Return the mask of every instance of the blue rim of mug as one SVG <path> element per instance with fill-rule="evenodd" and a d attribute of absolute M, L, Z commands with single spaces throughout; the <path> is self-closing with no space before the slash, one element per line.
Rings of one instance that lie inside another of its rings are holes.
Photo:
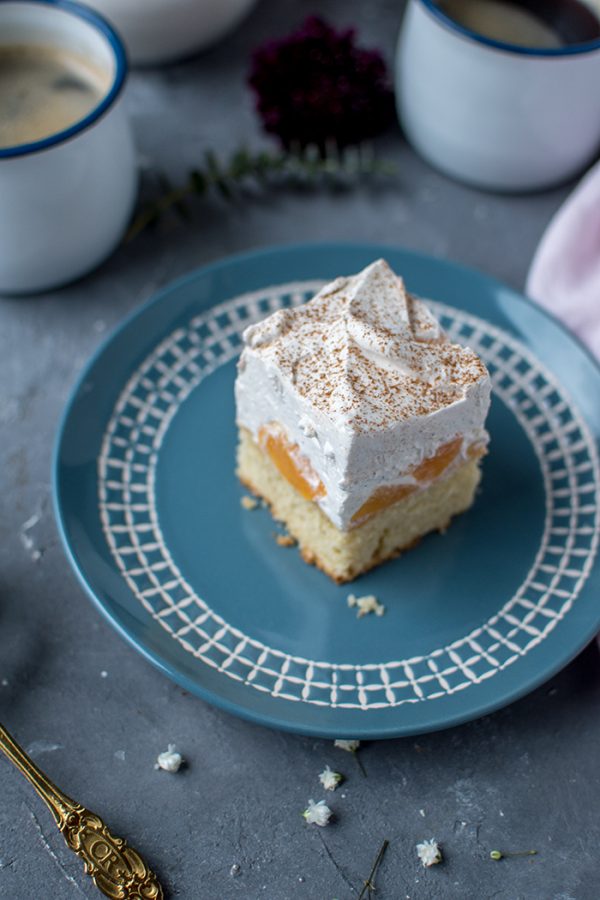
<path fill-rule="evenodd" d="M 70 0 L 0 0 L 0 9 L 3 3 L 20 3 L 57 8 L 82 20 L 96 29 L 106 40 L 114 55 L 115 63 L 115 71 L 112 84 L 101 100 L 86 116 L 67 128 L 39 140 L 0 149 L 0 159 L 18 157 L 42 151 L 62 143 L 76 136 L 98 121 L 113 104 L 121 92 L 127 76 L 128 66 L 126 53 L 122 40 L 108 22 L 100 15 L 84 6 Z"/>
<path fill-rule="evenodd" d="M 524 56 L 539 57 L 558 57 L 578 55 L 591 52 L 600 49 L 600 38 L 590 41 L 562 46 L 555 48 L 536 48 L 523 46 L 490 38 L 460 24 L 445 13 L 435 0 L 418 0 L 429 12 L 446 26 L 460 35 L 495 49 Z"/>

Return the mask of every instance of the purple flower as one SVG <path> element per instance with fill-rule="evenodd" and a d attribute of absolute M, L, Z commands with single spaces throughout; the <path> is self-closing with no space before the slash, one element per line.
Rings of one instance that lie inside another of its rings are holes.
<path fill-rule="evenodd" d="M 362 49 L 356 46 L 354 29 L 337 31 L 321 18 L 314 16 L 308 18 L 300 28 L 281 40 L 269 41 L 254 52 L 248 82 L 256 94 L 256 107 L 266 131 L 277 136 L 284 148 L 288 149 L 295 144 L 305 147 L 313 143 L 323 151 L 330 141 L 341 147 L 358 144 L 382 132 L 394 119 L 393 95 L 385 63 L 379 51 Z"/>

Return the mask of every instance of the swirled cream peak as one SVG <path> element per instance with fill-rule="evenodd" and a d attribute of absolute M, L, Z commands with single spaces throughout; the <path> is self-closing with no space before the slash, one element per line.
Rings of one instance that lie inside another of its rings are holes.
<path fill-rule="evenodd" d="M 431 414 L 463 398 L 468 388 L 488 376 L 484 365 L 474 352 L 447 340 L 434 316 L 423 303 L 407 293 L 402 279 L 396 276 L 384 260 L 378 260 L 355 276 L 339 278 L 327 285 L 307 304 L 298 308 L 281 310 L 246 330 L 244 337 L 250 352 L 278 371 L 280 375 L 311 408 L 323 414 L 343 430 L 362 432 L 385 429 L 402 420 Z"/>

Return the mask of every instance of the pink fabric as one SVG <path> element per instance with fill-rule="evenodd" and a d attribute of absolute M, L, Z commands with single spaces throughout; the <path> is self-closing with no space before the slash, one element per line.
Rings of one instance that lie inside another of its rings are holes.
<path fill-rule="evenodd" d="M 600 361 L 600 162 L 587 174 L 552 219 L 536 251 L 528 276 L 526 288 L 527 294 L 563 322 L 591 351 Z"/>

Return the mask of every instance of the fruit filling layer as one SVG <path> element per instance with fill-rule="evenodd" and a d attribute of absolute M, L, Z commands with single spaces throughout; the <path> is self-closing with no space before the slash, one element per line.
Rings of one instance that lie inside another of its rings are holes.
<path fill-rule="evenodd" d="M 297 444 L 291 443 L 287 438 L 283 429 L 276 423 L 269 423 L 259 429 L 259 445 L 272 461 L 280 473 L 300 494 L 305 500 L 317 500 L 325 496 L 326 492 L 325 487 L 316 474 L 309 461 L 302 455 Z"/>
<path fill-rule="evenodd" d="M 402 483 L 378 487 L 353 516 L 351 522 L 352 526 L 359 525 L 388 507 L 440 478 L 460 457 L 465 460 L 472 460 L 484 454 L 485 448 L 480 444 L 472 444 L 463 451 L 464 440 L 459 435 L 439 448 L 437 452 L 407 472 L 397 474 L 404 479 Z M 275 422 L 269 422 L 259 430 L 259 446 L 269 457 L 283 477 L 307 500 L 317 501 L 326 495 L 326 489 L 308 460 L 301 452 L 298 446 L 290 441 L 281 425 Z"/>

